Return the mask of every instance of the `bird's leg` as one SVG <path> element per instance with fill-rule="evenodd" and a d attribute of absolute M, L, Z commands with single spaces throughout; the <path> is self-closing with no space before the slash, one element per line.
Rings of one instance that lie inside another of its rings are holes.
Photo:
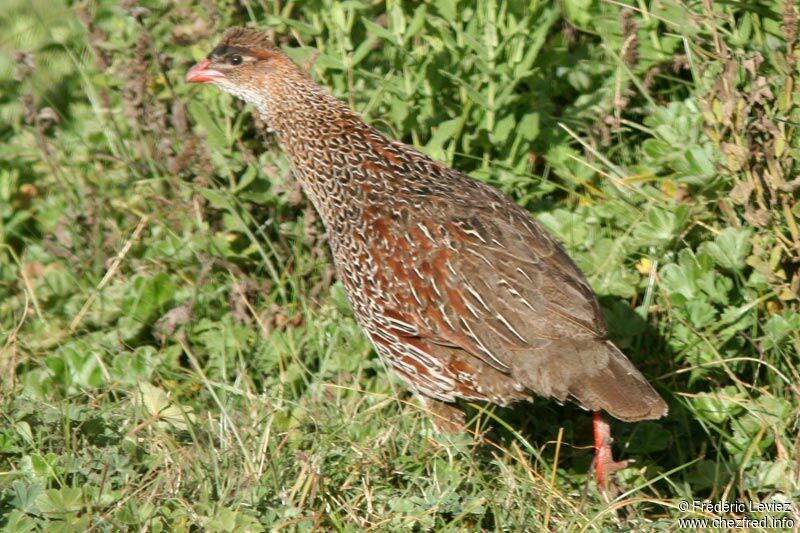
<path fill-rule="evenodd" d="M 425 409 L 431 420 L 436 431 L 440 433 L 453 434 L 464 430 L 465 426 L 465 414 L 455 403 L 449 403 L 428 397 L 421 394 L 416 394 Z"/>
<path fill-rule="evenodd" d="M 630 460 L 615 462 L 613 458 L 611 445 L 613 441 L 610 432 L 610 427 L 600 411 L 594 411 L 593 416 L 594 444 L 595 450 L 595 456 L 593 464 L 598 488 L 604 495 L 609 495 L 609 481 L 611 481 L 611 493 L 617 492 L 612 477 L 615 471 L 625 467 L 632 462 Z"/>

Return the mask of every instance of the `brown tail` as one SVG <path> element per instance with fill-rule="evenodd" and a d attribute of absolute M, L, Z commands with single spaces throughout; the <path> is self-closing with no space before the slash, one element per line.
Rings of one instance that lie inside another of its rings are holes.
<path fill-rule="evenodd" d="M 623 421 L 633 421 L 659 418 L 667 414 L 668 408 L 665 402 L 644 377 L 615 345 L 609 341 L 599 341 L 592 349 L 593 354 L 584 354 L 582 359 L 607 359 L 607 364 L 590 372 L 578 374 L 569 389 L 569 393 L 581 406 L 594 411 L 602 410 Z"/>

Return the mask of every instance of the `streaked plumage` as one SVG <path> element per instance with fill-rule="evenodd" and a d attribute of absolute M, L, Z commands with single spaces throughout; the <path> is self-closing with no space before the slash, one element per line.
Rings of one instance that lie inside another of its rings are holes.
<path fill-rule="evenodd" d="M 538 395 L 562 401 L 572 399 L 588 410 L 602 410 L 625 421 L 659 418 L 667 412 L 666 404 L 629 360 L 607 338 L 607 330 L 591 288 L 562 247 L 524 210 L 497 190 L 433 160 L 411 147 L 393 140 L 363 122 L 359 116 L 317 84 L 259 32 L 236 28 L 227 31 L 212 54 L 188 73 L 187 81 L 209 81 L 256 106 L 263 119 L 276 134 L 302 187 L 322 217 L 328 233 L 336 268 L 358 320 L 385 362 L 442 417 L 440 427 L 461 423 L 461 413 L 451 405 L 458 398 L 484 400 L 504 405 Z"/>

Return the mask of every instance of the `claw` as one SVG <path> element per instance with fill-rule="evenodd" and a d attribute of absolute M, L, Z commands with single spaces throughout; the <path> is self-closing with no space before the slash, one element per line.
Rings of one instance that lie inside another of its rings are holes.
<path fill-rule="evenodd" d="M 598 488 L 602 494 L 607 496 L 614 495 L 619 491 L 613 481 L 613 474 L 618 470 L 626 467 L 633 462 L 632 460 L 614 461 L 611 446 L 613 440 L 610 433 L 610 427 L 608 423 L 604 418 L 601 412 L 597 411 L 593 413 L 593 425 L 594 435 L 595 457 L 593 463 Z"/>

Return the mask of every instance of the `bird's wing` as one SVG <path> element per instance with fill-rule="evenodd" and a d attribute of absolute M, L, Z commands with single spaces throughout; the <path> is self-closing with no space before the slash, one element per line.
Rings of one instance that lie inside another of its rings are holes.
<path fill-rule="evenodd" d="M 413 324 L 418 336 L 439 344 L 460 347 L 502 372 L 509 372 L 517 353 L 567 336 L 603 339 L 606 331 L 597 303 L 583 276 L 559 244 L 526 214 L 515 209 L 494 209 L 490 206 L 440 206 L 447 214 L 438 217 L 435 201 L 400 225 L 379 222 L 375 224 L 395 245 L 395 253 L 388 261 L 393 281 L 389 297 L 398 321 Z"/>
<path fill-rule="evenodd" d="M 376 218 L 371 227 L 392 252 L 382 256 L 384 273 L 378 273 L 376 281 L 382 295 L 384 330 L 372 337 L 389 355 L 390 362 L 426 393 L 446 400 L 456 392 L 463 397 L 489 397 L 494 401 L 520 398 L 517 391 L 528 390 L 564 401 L 570 397 L 589 410 L 605 410 L 624 421 L 660 417 L 666 412 L 666 405 L 644 377 L 606 337 L 607 332 L 596 299 L 582 274 L 559 244 L 523 210 L 494 191 L 485 196 L 486 203 L 462 203 L 429 198 L 421 209 L 402 217 Z"/>

